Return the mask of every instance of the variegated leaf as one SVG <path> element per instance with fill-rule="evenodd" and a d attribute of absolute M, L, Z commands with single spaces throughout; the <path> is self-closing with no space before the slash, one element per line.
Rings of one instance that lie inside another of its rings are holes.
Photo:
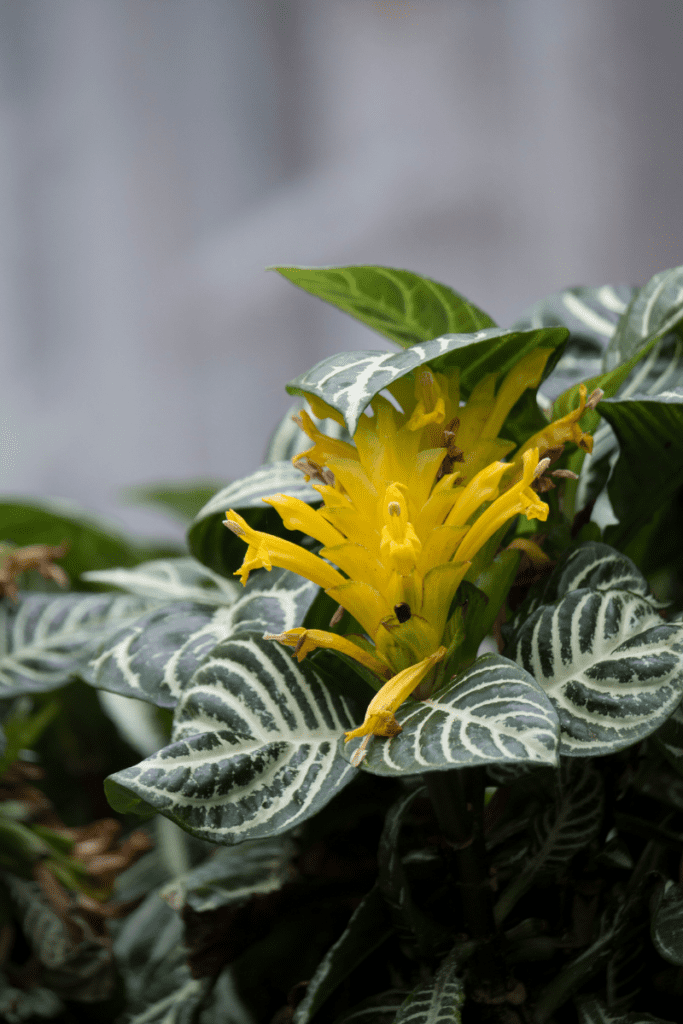
<path fill-rule="evenodd" d="M 644 286 L 636 292 L 618 325 L 617 329 L 608 346 L 605 358 L 605 368 L 609 369 L 628 358 L 640 347 L 646 339 L 664 335 L 680 325 L 683 320 L 683 267 L 676 267 L 658 273 Z"/>
<path fill-rule="evenodd" d="M 522 330 L 553 326 L 566 326 L 570 332 L 569 340 L 561 358 L 541 389 L 543 396 L 551 402 L 576 383 L 601 373 L 604 352 L 617 327 L 617 323 L 629 304 L 635 290 L 631 287 L 605 285 L 600 287 L 574 287 L 555 293 L 539 301 L 512 324 L 512 328 Z"/>
<path fill-rule="evenodd" d="M 405 990 L 392 989 L 369 998 L 356 1006 L 336 1024 L 394 1024 L 396 1013 L 405 999 Z"/>
<path fill-rule="evenodd" d="M 265 465 L 283 461 L 289 461 L 312 446 L 310 438 L 299 427 L 293 418 L 306 406 L 305 399 L 299 398 L 289 409 L 270 438 L 264 461 Z M 318 428 L 330 437 L 350 440 L 348 433 L 338 422 L 332 419 L 320 419 L 307 410 L 311 418 Z"/>
<path fill-rule="evenodd" d="M 603 592 L 616 589 L 623 590 L 652 601 L 646 579 L 630 558 L 606 544 L 591 541 L 583 544 L 572 551 L 553 573 L 546 585 L 542 594 L 541 603 L 552 603 L 572 591 L 587 588 Z"/>
<path fill-rule="evenodd" d="M 449 957 L 442 964 L 432 979 L 422 984 L 409 995 L 401 1006 L 395 1018 L 395 1024 L 461 1024 L 461 1011 L 465 1001 L 465 990 L 462 975 L 462 965 L 457 957 Z"/>
<path fill-rule="evenodd" d="M 651 935 L 652 941 L 658 953 L 668 962 L 679 967 L 683 966 L 683 884 L 679 883 L 667 882 L 666 886 L 655 900 L 651 920 Z"/>
<path fill-rule="evenodd" d="M 560 753 L 571 756 L 595 756 L 616 752 L 651 734 L 671 714 L 683 696 L 683 625 L 664 622 L 645 598 L 621 589 L 601 591 L 584 588 L 569 592 L 553 605 L 544 604 L 531 613 L 513 641 L 509 655 L 535 676 L 555 707 L 562 727 Z"/>
<path fill-rule="evenodd" d="M 129 593 L 162 601 L 187 601 L 214 606 L 226 606 L 231 604 L 241 595 L 241 588 L 236 580 L 229 580 L 212 572 L 191 556 L 172 559 L 162 559 L 145 562 L 133 568 L 125 567 L 82 573 L 86 580 L 125 590 Z"/>
<path fill-rule="evenodd" d="M 185 689 L 174 717 L 173 742 L 150 758 L 109 778 L 105 784 L 110 801 L 117 810 L 159 811 L 200 838 L 226 845 L 280 834 L 314 814 L 353 778 L 353 769 L 338 755 L 338 738 L 358 717 L 361 711 L 320 683 L 313 668 L 305 663 L 298 665 L 284 648 L 255 634 L 241 634 L 217 647 L 198 669 Z"/>
<path fill-rule="evenodd" d="M 305 479 L 303 474 L 292 466 L 291 461 L 276 461 L 263 466 L 249 476 L 235 482 L 216 494 L 199 513 L 188 532 L 188 542 L 191 554 L 210 569 L 224 576 L 230 577 L 242 562 L 246 549 L 244 542 L 224 526 L 225 513 L 231 508 L 243 515 L 254 528 L 292 539 L 297 535 L 286 531 L 278 514 L 261 499 L 282 492 L 311 504 L 320 503 L 320 496 Z"/>
<path fill-rule="evenodd" d="M 122 624 L 129 622 L 150 607 L 150 602 L 137 597 L 109 594 L 86 594 L 70 593 L 57 595 L 39 594 L 22 594 L 18 602 L 0 601 L 0 696 L 4 698 L 26 693 L 47 691 L 61 686 L 82 672 L 99 644 Z"/>
<path fill-rule="evenodd" d="M 504 373 L 526 354 L 539 347 L 555 348 L 566 340 L 567 332 L 565 328 L 542 328 L 529 331 L 489 329 L 470 334 L 447 335 L 414 346 L 406 351 L 394 354 L 374 351 L 345 352 L 327 358 L 288 384 L 286 389 L 292 394 L 315 394 L 342 414 L 350 434 L 354 434 L 361 415 L 372 399 L 384 389 L 413 370 L 427 364 L 439 371 L 459 367 L 462 393 L 466 397 L 481 377 L 490 372 Z"/>
<path fill-rule="evenodd" d="M 426 771 L 499 763 L 526 763 L 554 765 L 557 761 L 558 729 L 557 716 L 538 683 L 526 671 L 500 655 L 490 654 L 482 657 L 434 698 L 421 701 L 407 700 L 395 714 L 403 731 L 391 738 L 371 737 L 368 744 L 354 739 L 347 744 L 343 755 L 373 774 L 390 776 L 422 773 Z"/>
<path fill-rule="evenodd" d="M 490 317 L 448 286 L 405 270 L 380 266 L 341 266 L 337 267 L 273 267 L 284 277 L 299 287 L 333 305 L 405 348 L 450 332 L 465 332 L 496 326 Z"/>
<path fill-rule="evenodd" d="M 325 1001 L 354 969 L 360 963 L 388 938 L 392 931 L 383 899 L 377 888 L 373 888 L 364 898 L 351 916 L 345 930 L 337 941 L 328 951 L 318 966 L 307 987 L 306 994 L 296 1008 L 291 1024 L 309 1024 Z"/>
<path fill-rule="evenodd" d="M 155 609 L 131 622 L 108 639 L 88 666 L 86 678 L 91 685 L 127 696 L 140 698 L 163 707 L 173 707 L 196 670 L 216 645 L 237 633 L 246 631 L 281 632 L 299 624 L 318 591 L 313 583 L 285 570 L 275 569 L 252 574 L 236 601 L 227 607 L 184 601 L 176 601 Z"/>
<path fill-rule="evenodd" d="M 579 1018 L 579 1024 L 673 1024 L 673 1022 L 639 1011 L 625 1014 L 622 1010 L 611 1011 L 598 997 L 590 996 L 577 999 L 577 1007 Z"/>
<path fill-rule="evenodd" d="M 256 896 L 263 896 L 279 889 L 292 878 L 291 862 L 295 852 L 294 844 L 286 835 L 244 843 L 236 847 L 218 848 L 215 853 L 198 866 L 166 885 L 160 894 L 174 910 L 181 911 L 186 905 L 198 913 L 214 910 L 225 905 L 237 906 Z"/>

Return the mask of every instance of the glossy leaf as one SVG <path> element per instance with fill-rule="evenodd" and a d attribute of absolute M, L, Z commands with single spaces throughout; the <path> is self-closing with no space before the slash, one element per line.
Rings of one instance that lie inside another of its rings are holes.
<path fill-rule="evenodd" d="M 672 712 L 683 697 L 683 625 L 663 622 L 647 600 L 622 589 L 602 591 L 584 588 L 571 591 L 554 604 L 544 604 L 532 613 L 518 632 L 509 655 L 535 677 L 556 708 L 561 728 L 560 753 L 572 756 L 595 756 L 616 752 L 652 734 Z"/>
<path fill-rule="evenodd" d="M 129 622 L 102 644 L 88 667 L 86 678 L 92 685 L 130 697 L 136 697 L 164 707 L 173 707 L 195 672 L 216 645 L 237 633 L 251 630 L 261 632 L 280 632 L 299 625 L 318 590 L 313 583 L 285 570 L 274 569 L 253 574 L 244 588 L 239 587 L 237 600 L 228 605 L 179 601 L 162 605 Z M 221 589 L 213 589 L 212 596 L 223 593 Z"/>
<path fill-rule="evenodd" d="M 161 601 L 188 601 L 215 606 L 226 606 L 231 604 L 242 594 L 242 588 L 236 580 L 229 580 L 209 570 L 195 559 L 186 557 L 171 559 L 163 559 L 146 562 L 132 568 L 118 568 L 83 573 L 83 579 L 110 587 L 114 587 L 135 595 Z"/>
<path fill-rule="evenodd" d="M 578 382 L 597 375 L 603 370 L 603 358 L 606 347 L 613 336 L 620 318 L 625 311 L 636 289 L 625 286 L 605 285 L 600 287 L 573 287 L 553 294 L 539 301 L 512 324 L 512 328 L 522 330 L 553 326 L 566 326 L 570 332 L 570 337 L 560 360 L 542 387 L 542 394 L 551 401 Z"/>
<path fill-rule="evenodd" d="M 499 655 L 490 654 L 479 658 L 475 664 L 453 680 L 438 695 L 423 701 L 407 700 L 397 711 L 396 718 L 403 730 L 392 738 L 371 737 L 359 766 L 373 774 L 393 776 L 459 767 L 504 763 L 557 764 L 557 718 L 549 701 L 536 681 L 518 665 Z M 355 761 L 360 757 L 362 740 L 353 740 L 345 745 L 344 756 Z"/>
<path fill-rule="evenodd" d="M 635 293 L 627 309 L 622 317 L 606 351 L 605 368 L 609 369 L 633 355 L 642 345 L 645 340 L 664 335 L 680 325 L 683 320 L 683 267 L 676 267 L 658 273 L 644 286 Z"/>
<path fill-rule="evenodd" d="M 355 968 L 386 940 L 392 932 L 383 899 L 375 887 L 362 901 L 353 913 L 343 934 L 328 951 L 316 970 L 306 990 L 306 994 L 295 1010 L 291 1024 L 308 1024 L 326 1000 Z"/>
<path fill-rule="evenodd" d="M 343 266 L 339 267 L 273 267 L 285 278 L 309 293 L 337 307 L 404 348 L 449 333 L 467 333 L 494 326 L 494 321 L 486 314 L 448 286 L 405 270 L 379 266 Z"/>
<path fill-rule="evenodd" d="M 651 922 L 651 933 L 652 941 L 658 953 L 668 962 L 679 967 L 683 966 L 683 884 L 669 882 L 664 889 L 655 900 Z"/>
<path fill-rule="evenodd" d="M 175 714 L 172 743 L 141 763 L 112 775 L 104 785 L 114 809 L 142 813 L 157 810 L 200 838 L 227 845 L 250 839 L 279 835 L 316 813 L 353 778 L 353 770 L 336 752 L 340 734 L 351 727 L 361 712 L 319 682 L 313 668 L 304 662 L 299 666 L 282 647 L 257 635 L 244 633 L 217 646 L 195 673 L 183 693 Z"/>
<path fill-rule="evenodd" d="M 137 597 L 111 594 L 71 594 L 23 594 L 17 603 L 6 600 L 0 601 L 0 696 L 4 698 L 26 693 L 36 693 L 55 689 L 83 672 L 98 645 L 124 623 L 129 623 L 150 606 L 150 602 Z"/>
<path fill-rule="evenodd" d="M 224 576 L 231 576 L 241 564 L 246 550 L 244 542 L 222 524 L 227 510 L 231 508 L 244 516 L 255 529 L 294 539 L 299 535 L 284 528 L 279 515 L 261 499 L 282 492 L 312 504 L 319 503 L 320 497 L 305 480 L 304 475 L 293 467 L 290 461 L 278 461 L 263 466 L 249 476 L 235 482 L 218 493 L 200 511 L 188 532 L 188 543 L 192 554 L 207 567 Z"/>
<path fill-rule="evenodd" d="M 467 334 L 447 335 L 415 345 L 406 351 L 394 354 L 374 351 L 345 352 L 327 358 L 288 384 L 286 389 L 292 394 L 315 394 L 342 414 L 350 434 L 354 434 L 361 415 L 368 404 L 384 389 L 413 370 L 427 364 L 439 372 L 459 366 L 462 396 L 467 396 L 479 379 L 489 372 L 504 373 L 525 355 L 538 347 L 555 348 L 565 341 L 568 332 L 562 328 L 542 328 L 530 331 L 489 329 Z"/>
<path fill-rule="evenodd" d="M 279 889 L 292 878 L 291 861 L 295 851 L 293 842 L 284 835 L 274 838 L 243 843 L 236 847 L 220 848 L 205 861 L 187 873 L 175 879 L 161 890 L 160 894 L 174 910 L 181 911 L 186 905 L 198 913 L 215 910 L 226 905 L 239 906 L 255 896 L 263 896 Z"/>

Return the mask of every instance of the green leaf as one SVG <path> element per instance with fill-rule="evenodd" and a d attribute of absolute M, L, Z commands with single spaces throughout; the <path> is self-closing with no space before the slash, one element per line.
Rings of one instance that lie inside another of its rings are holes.
<path fill-rule="evenodd" d="M 636 292 L 621 319 L 605 353 L 605 369 L 610 369 L 632 356 L 647 340 L 664 335 L 680 325 L 683 320 L 683 266 L 659 272 L 644 286 Z"/>
<path fill-rule="evenodd" d="M 563 870 L 577 853 L 586 848 L 598 833 L 604 812 L 604 799 L 602 777 L 588 761 L 563 762 L 555 799 L 538 814 L 532 822 L 533 844 L 521 867 L 499 899 L 495 909 L 496 924 L 500 925 L 524 893 L 528 891 L 539 877 L 554 875 Z"/>
<path fill-rule="evenodd" d="M 350 434 L 354 434 L 363 410 L 382 390 L 412 371 L 427 364 L 436 371 L 445 372 L 459 366 L 462 397 L 467 397 L 479 379 L 489 372 L 505 373 L 525 355 L 539 347 L 555 348 L 565 341 L 568 332 L 563 328 L 544 328 L 530 331 L 489 329 L 467 334 L 449 335 L 416 345 L 406 351 L 394 354 L 374 351 L 343 352 L 325 359 L 286 385 L 291 394 L 316 395 L 342 414 Z"/>
<path fill-rule="evenodd" d="M 673 1024 L 673 1022 L 639 1011 L 624 1014 L 621 1010 L 612 1011 L 600 1000 L 594 996 L 588 996 L 577 999 L 577 1008 L 579 1016 L 579 1024 Z"/>
<path fill-rule="evenodd" d="M 272 267 L 285 278 L 309 293 L 337 307 L 404 348 L 450 333 L 470 333 L 483 328 L 495 327 L 494 321 L 485 313 L 449 287 L 430 279 L 405 270 L 378 266 L 344 266 L 340 267 Z"/>
<path fill-rule="evenodd" d="M 465 1001 L 465 991 L 460 958 L 456 956 L 450 956 L 442 964 L 432 979 L 422 984 L 409 995 L 400 1008 L 395 1019 L 395 1024 L 442 1024 L 446 1021 L 450 1024 L 461 1024 L 461 1010 Z"/>
<path fill-rule="evenodd" d="M 392 931 L 382 896 L 374 887 L 353 913 L 343 934 L 327 953 L 316 970 L 306 990 L 306 994 L 295 1010 L 291 1024 L 308 1024 L 326 1000 L 353 970 L 388 938 Z"/>
<path fill-rule="evenodd" d="M 206 568 L 194 558 L 181 557 L 172 559 L 160 559 L 142 563 L 132 568 L 118 568 L 83 573 L 85 580 L 120 589 L 135 595 L 161 601 L 193 601 L 197 603 L 216 606 L 226 606 L 234 603 L 243 590 L 236 580 L 228 580 Z"/>
<path fill-rule="evenodd" d="M 189 524 L 201 509 L 219 489 L 225 486 L 224 482 L 219 480 L 197 480 L 193 481 L 169 482 L 129 487 L 123 490 L 123 499 L 131 504 L 156 507 L 166 512 L 173 518 Z"/>
<path fill-rule="evenodd" d="M 356 1006 L 345 1016 L 334 1024 L 394 1024 L 396 1013 L 398 1009 L 404 1001 L 406 995 L 404 990 L 392 989 L 368 998 Z"/>
<path fill-rule="evenodd" d="M 241 844 L 237 847 L 219 848 L 205 861 L 187 873 L 175 879 L 161 890 L 160 894 L 175 911 L 182 911 L 186 905 L 198 913 L 215 910 L 226 905 L 236 906 L 242 905 L 255 896 L 263 896 L 278 890 L 292 878 L 291 861 L 295 851 L 294 845 L 288 837 L 281 836 Z"/>
<path fill-rule="evenodd" d="M 23 1024 L 23 1022 L 35 1022 L 52 1019 L 64 1013 L 65 1009 L 63 1002 L 54 992 L 42 985 L 34 985 L 29 988 L 16 988 L 9 981 L 4 973 L 0 973 L 0 1018 L 8 1024 Z"/>
<path fill-rule="evenodd" d="M 36 693 L 55 689 L 82 673 L 99 644 L 124 623 L 128 623 L 149 607 L 149 602 L 140 598 L 113 594 L 74 594 L 60 595 L 34 594 L 21 596 L 17 603 L 0 601 L 0 697 L 4 698 L 26 693 Z"/>
<path fill-rule="evenodd" d="M 320 684 L 313 668 L 305 663 L 298 665 L 282 647 L 255 634 L 242 633 L 216 647 L 199 667 L 182 694 L 175 713 L 172 743 L 141 763 L 112 775 L 104 786 L 114 809 L 127 810 L 154 808 L 200 838 L 225 845 L 281 834 L 316 813 L 353 778 L 353 770 L 338 754 L 337 745 L 342 732 L 350 727 L 361 712 Z"/>
<path fill-rule="evenodd" d="M 16 709 L 12 715 L 3 721 L 2 727 L 6 740 L 6 747 L 0 758 L 0 776 L 2 776 L 9 766 L 18 758 L 21 751 L 32 749 L 37 740 L 59 711 L 59 704 L 55 701 L 50 701 L 34 714 L 27 714 L 23 708 Z"/>
<path fill-rule="evenodd" d="M 188 543 L 192 554 L 207 567 L 224 576 L 231 576 L 241 564 L 246 552 L 246 544 L 222 524 L 227 510 L 232 509 L 244 516 L 253 528 L 295 541 L 301 536 L 298 532 L 286 530 L 277 511 L 263 503 L 262 498 L 281 492 L 312 504 L 320 503 L 320 496 L 305 479 L 302 473 L 294 468 L 289 461 L 278 461 L 261 467 L 251 475 L 233 483 L 214 496 L 198 514 L 188 533 Z"/>
<path fill-rule="evenodd" d="M 553 605 L 545 604 L 531 614 L 519 632 L 509 654 L 535 676 L 556 709 L 561 724 L 560 753 L 571 756 L 597 756 L 616 752 L 652 734 L 672 712 L 683 697 L 683 625 L 664 622 L 647 601 L 624 590 L 598 591 L 584 588 L 570 592 Z"/>
<path fill-rule="evenodd" d="M 408 700 L 396 711 L 396 718 L 403 730 L 392 738 L 372 737 L 365 748 L 366 752 L 360 763 L 361 768 L 374 774 L 388 776 L 417 774 L 432 770 L 500 763 L 557 764 L 557 717 L 547 698 L 532 676 L 509 660 L 499 655 L 490 654 L 480 658 L 465 672 L 451 680 L 447 687 L 432 698 L 422 701 Z M 345 755 L 355 762 L 361 757 L 362 740 L 355 739 L 346 744 Z"/>
<path fill-rule="evenodd" d="M 542 387 L 542 394 L 551 401 L 572 386 L 585 378 L 597 375 L 602 369 L 604 351 L 615 332 L 619 320 L 636 290 L 627 286 L 604 285 L 599 287 L 573 287 L 553 294 L 539 301 L 511 325 L 514 329 L 522 330 L 553 326 L 565 326 L 570 330 L 570 336 L 561 358 Z"/>
<path fill-rule="evenodd" d="M 668 962 L 678 967 L 683 966 L 683 884 L 679 883 L 667 882 L 665 886 L 655 899 L 651 919 L 651 935 L 652 941 L 658 953 Z"/>
<path fill-rule="evenodd" d="M 620 455 L 609 485 L 609 496 L 619 523 L 606 529 L 605 538 L 614 546 L 625 548 L 652 516 L 653 500 L 659 508 L 683 485 L 683 387 L 678 387 L 655 396 L 639 395 L 623 400 L 617 398 L 600 402 L 598 409 L 611 425 L 619 439 Z"/>
<path fill-rule="evenodd" d="M 158 607 L 127 623 L 102 644 L 87 669 L 85 677 L 91 685 L 130 697 L 136 697 L 164 707 L 174 707 L 193 675 L 216 645 L 241 632 L 250 631 L 279 633 L 300 624 L 318 589 L 316 585 L 286 570 L 274 569 L 253 574 L 244 588 L 240 587 L 237 601 L 232 590 L 215 588 L 210 594 L 212 599 L 225 592 L 232 603 L 217 606 L 214 600 L 205 603 L 177 601 Z"/>
<path fill-rule="evenodd" d="M 29 499 L 0 500 L 0 538 L 20 546 L 39 544 L 59 545 L 64 540 L 70 546 L 66 555 L 58 560 L 73 582 L 86 570 L 104 569 L 114 566 L 132 566 L 151 558 L 177 554 L 177 550 L 169 545 L 154 547 L 136 541 L 121 534 L 116 527 L 64 501 L 36 501 Z M 45 583 L 44 589 L 56 589 L 50 584 Z"/>

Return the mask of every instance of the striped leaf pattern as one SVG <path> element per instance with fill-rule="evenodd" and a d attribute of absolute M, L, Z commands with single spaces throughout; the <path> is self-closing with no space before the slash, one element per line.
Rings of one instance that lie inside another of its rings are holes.
<path fill-rule="evenodd" d="M 553 765 L 557 763 L 558 728 L 557 717 L 549 701 L 536 681 L 520 666 L 499 655 L 490 654 L 479 658 L 472 667 L 451 681 L 447 688 L 433 698 L 422 701 L 407 701 L 397 710 L 396 717 L 403 730 L 392 738 L 373 737 L 364 747 L 362 740 L 353 740 L 346 745 L 344 755 L 370 773 L 386 776 L 416 774 L 431 770 L 500 763 L 527 763 Z"/>
<path fill-rule="evenodd" d="M 396 1013 L 398 1009 L 405 1000 L 405 991 L 393 989 L 370 998 L 357 1006 L 337 1024 L 394 1024 Z"/>
<path fill-rule="evenodd" d="M 295 852 L 294 844 L 287 836 L 281 836 L 241 844 L 237 847 L 219 847 L 212 856 L 187 873 L 175 879 L 163 888 L 160 894 L 173 909 L 180 912 L 186 905 L 199 914 L 227 905 L 236 906 L 246 902 L 255 896 L 263 896 L 279 889 L 292 878 L 291 860 Z"/>
<path fill-rule="evenodd" d="M 103 638 L 137 617 L 150 606 L 150 602 L 138 597 L 110 594 L 34 594 L 22 594 L 17 604 L 6 600 L 0 601 L 0 697 L 5 698 L 25 693 L 49 691 L 63 685 L 75 676 L 81 674 Z"/>
<path fill-rule="evenodd" d="M 191 554 L 207 567 L 221 575 L 229 577 L 241 564 L 245 551 L 245 544 L 223 525 L 226 511 L 231 508 L 243 514 L 254 528 L 293 539 L 298 535 L 285 530 L 277 513 L 263 502 L 263 498 L 282 492 L 311 504 L 320 502 L 320 497 L 305 480 L 304 475 L 293 467 L 290 461 L 276 461 L 263 466 L 249 476 L 235 482 L 217 493 L 198 514 L 188 532 L 188 542 Z M 310 446 L 304 443 L 302 450 Z"/>
<path fill-rule="evenodd" d="M 573 385 L 583 380 L 597 375 L 602 371 L 604 352 L 615 332 L 618 322 L 636 291 L 632 287 L 604 285 L 600 287 L 576 287 L 557 292 L 538 302 L 515 322 L 511 327 L 522 330 L 552 326 L 566 326 L 571 334 L 561 358 L 541 389 L 542 395 L 551 402 Z"/>
<path fill-rule="evenodd" d="M 555 707 L 561 726 L 560 754 L 572 756 L 592 756 L 613 753 L 653 733 L 674 710 L 683 697 L 683 625 L 664 622 L 645 598 L 620 589 L 602 591 L 585 588 L 572 590 L 553 604 L 544 604 L 531 613 L 515 637 L 509 655 L 535 676 Z"/>
<path fill-rule="evenodd" d="M 338 267 L 274 267 L 282 276 L 307 292 L 335 306 L 405 348 L 450 332 L 461 333 L 496 326 L 490 317 L 448 286 L 405 270 L 379 266 L 342 266 Z"/>
<path fill-rule="evenodd" d="M 676 267 L 658 273 L 644 286 L 635 293 L 626 311 L 620 320 L 615 333 L 608 346 L 605 358 L 605 368 L 609 369 L 628 358 L 648 339 L 666 334 L 679 326 L 683 320 L 683 267 Z"/>
<path fill-rule="evenodd" d="M 415 345 L 406 351 L 394 354 L 372 351 L 361 351 L 341 353 L 327 358 L 288 384 L 286 389 L 292 394 L 315 394 L 342 414 L 350 434 L 354 434 L 361 415 L 373 398 L 392 383 L 421 366 L 428 364 L 437 370 L 459 366 L 462 392 L 466 397 L 480 378 L 490 372 L 506 372 L 524 355 L 540 346 L 554 348 L 566 340 L 567 332 L 565 328 L 542 328 L 529 331 L 488 329 L 466 334 L 448 335 Z"/>
<path fill-rule="evenodd" d="M 601 775 L 591 765 L 589 760 L 579 760 L 563 761 L 556 800 L 537 816 L 533 823 L 534 845 L 534 873 L 553 874 L 563 869 L 580 850 L 585 849 L 598 834 L 604 813 L 604 795 Z"/>
<path fill-rule="evenodd" d="M 112 775 L 105 784 L 110 802 L 117 810 L 156 809 L 200 838 L 225 845 L 281 834 L 317 812 L 353 778 L 353 770 L 337 753 L 341 733 L 352 726 L 362 712 L 320 683 L 312 667 L 305 663 L 298 665 L 283 648 L 254 634 L 243 633 L 216 647 L 187 684 L 176 709 L 171 744 L 141 763 Z"/>
<path fill-rule="evenodd" d="M 395 1024 L 461 1024 L 461 1012 L 465 999 L 464 983 L 461 974 L 461 965 L 458 958 L 448 957 L 431 980 L 421 985 L 410 994 L 401 1006 L 395 1018 Z"/>
<path fill-rule="evenodd" d="M 284 570 L 274 569 L 253 574 L 232 605 L 215 604 L 216 595 L 227 593 L 232 598 L 232 590 L 215 589 L 208 592 L 209 600 L 201 604 L 196 601 L 174 601 L 152 610 L 128 623 L 102 645 L 88 667 L 86 678 L 91 685 L 130 697 L 136 697 L 163 707 L 173 708 L 193 675 L 215 646 L 235 634 L 246 631 L 280 632 L 298 625 L 318 591 L 314 584 Z"/>
<path fill-rule="evenodd" d="M 218 606 L 226 606 L 234 602 L 241 593 L 241 588 L 237 581 L 227 579 L 209 570 L 194 558 L 183 557 L 171 559 L 160 559 L 142 563 L 134 568 L 123 567 L 83 573 L 83 579 L 119 589 L 135 595 L 161 601 L 192 601 L 196 603 Z"/>
<path fill-rule="evenodd" d="M 651 923 L 651 935 L 653 943 L 659 954 L 668 962 L 679 967 L 683 966 L 683 884 L 677 884 L 669 881 L 655 902 Z"/>
<path fill-rule="evenodd" d="M 639 1011 L 624 1014 L 621 1010 L 613 1011 L 608 1009 L 606 1005 L 596 997 L 590 997 L 583 997 L 577 1000 L 577 1007 L 579 1024 L 673 1024 L 673 1022 Z"/>

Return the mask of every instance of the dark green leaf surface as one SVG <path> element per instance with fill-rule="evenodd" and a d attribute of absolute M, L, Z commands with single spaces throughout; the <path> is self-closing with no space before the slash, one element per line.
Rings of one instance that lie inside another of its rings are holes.
<path fill-rule="evenodd" d="M 489 329 L 467 334 L 449 335 L 419 344 L 403 352 L 392 354 L 374 351 L 361 351 L 341 353 L 327 358 L 288 384 L 286 389 L 292 394 L 315 394 L 342 414 L 350 434 L 354 434 L 361 415 L 373 398 L 390 385 L 415 369 L 428 364 L 435 370 L 443 372 L 459 366 L 462 396 L 466 397 L 480 378 L 491 372 L 505 373 L 525 355 L 539 347 L 555 348 L 565 341 L 568 332 L 563 328 L 543 328 L 526 332 L 497 329 Z"/>
<path fill-rule="evenodd" d="M 82 673 L 99 644 L 123 624 L 132 621 L 150 606 L 150 602 L 136 597 L 112 594 L 23 594 L 16 604 L 6 599 L 0 601 L 0 694 L 3 698 L 25 693 L 36 693 L 55 689 Z"/>
<path fill-rule="evenodd" d="M 209 592 L 212 599 L 223 593 L 229 602 L 217 606 L 214 599 L 204 603 L 178 600 L 162 605 L 129 622 L 102 644 L 88 667 L 86 678 L 92 685 L 130 697 L 136 697 L 164 707 L 174 707 L 194 673 L 217 644 L 240 632 L 250 631 L 279 633 L 300 624 L 318 589 L 315 584 L 285 570 L 274 569 L 269 572 L 253 573 L 245 587 L 237 590 L 217 588 Z"/>
<path fill-rule="evenodd" d="M 116 809 L 141 813 L 158 810 L 200 838 L 225 845 L 281 834 L 318 812 L 353 776 L 353 770 L 337 752 L 338 740 L 343 731 L 350 728 L 360 712 L 319 682 L 313 668 L 305 663 L 298 665 L 282 647 L 255 634 L 243 633 L 217 646 L 196 672 L 183 693 L 175 713 L 172 743 L 141 763 L 111 776 L 105 784 L 110 801 Z"/>
<path fill-rule="evenodd" d="M 337 307 L 404 348 L 450 333 L 468 333 L 496 325 L 490 317 L 448 286 L 405 270 L 379 266 L 343 266 L 339 267 L 273 267 L 285 278 L 309 293 Z"/>
<path fill-rule="evenodd" d="M 442 964 L 432 979 L 422 984 L 410 994 L 400 1008 L 395 1019 L 395 1024 L 459 1024 L 462 1020 L 461 1011 L 465 1001 L 465 989 L 462 974 L 462 966 L 457 957 L 449 957 Z"/>
<path fill-rule="evenodd" d="M 354 969 L 390 935 L 391 927 L 382 897 L 377 889 L 372 889 L 353 913 L 343 934 L 327 953 L 319 965 L 308 986 L 304 997 L 294 1012 L 293 1024 L 308 1024 L 325 1001 Z"/>
<path fill-rule="evenodd" d="M 424 701 L 407 700 L 395 713 L 402 730 L 395 738 L 372 737 L 364 748 L 362 740 L 354 739 L 345 746 L 344 755 L 370 773 L 387 776 L 422 773 L 431 770 L 500 763 L 556 764 L 558 736 L 557 717 L 549 701 L 535 680 L 518 665 L 499 655 L 490 654 L 482 657 L 436 696 Z"/>
<path fill-rule="evenodd" d="M 664 1020 L 651 1014 L 638 1011 L 630 1013 L 624 1013 L 620 1010 L 612 1011 L 600 1000 L 596 997 L 591 996 L 582 998 L 577 1000 L 577 1008 L 579 1016 L 579 1024 L 673 1024 L 673 1022 Z"/>

